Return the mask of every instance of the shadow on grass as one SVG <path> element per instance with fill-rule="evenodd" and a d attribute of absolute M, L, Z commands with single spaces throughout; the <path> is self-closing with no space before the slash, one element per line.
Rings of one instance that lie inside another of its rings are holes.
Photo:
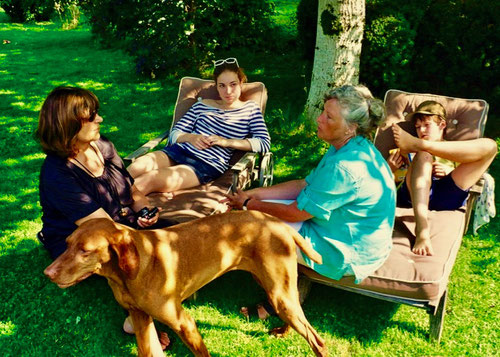
<path fill-rule="evenodd" d="M 393 316 L 399 308 L 398 304 L 378 300 L 347 292 L 342 290 L 316 284 L 313 284 L 311 291 L 303 306 L 304 312 L 312 326 L 321 334 L 328 334 L 349 340 L 353 338 L 364 344 L 380 341 L 384 330 L 391 326 L 398 324 L 401 329 L 411 332 L 418 331 L 425 335 L 426 332 L 410 323 L 401 324 L 391 321 Z M 228 273 L 207 285 L 200 290 L 196 301 L 187 301 L 187 306 L 199 306 L 209 304 L 225 315 L 238 316 L 240 307 L 258 303 L 266 299 L 265 292 L 254 280 L 250 273 L 239 271 Z M 275 316 L 265 323 L 270 328 L 282 326 L 282 321 Z M 266 334 L 259 331 L 252 331 L 252 335 L 258 336 Z M 230 327 L 217 325 L 217 329 L 230 329 Z M 328 309 L 319 309 L 327 305 Z"/>

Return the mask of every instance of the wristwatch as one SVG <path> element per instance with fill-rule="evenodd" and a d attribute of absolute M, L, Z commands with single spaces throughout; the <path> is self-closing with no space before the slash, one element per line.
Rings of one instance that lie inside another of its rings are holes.
<path fill-rule="evenodd" d="M 250 197 L 248 198 L 244 201 L 244 202 L 242 206 L 242 210 L 246 211 L 248 210 L 247 205 L 250 200 L 251 200 L 251 197 Z"/>

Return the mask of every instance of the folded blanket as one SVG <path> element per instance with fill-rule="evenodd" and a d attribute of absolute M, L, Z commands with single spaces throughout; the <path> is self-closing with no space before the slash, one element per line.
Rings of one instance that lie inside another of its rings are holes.
<path fill-rule="evenodd" d="M 484 185 L 483 190 L 481 194 L 476 202 L 475 209 L 473 224 L 473 233 L 477 235 L 477 230 L 483 225 L 490 222 L 490 217 L 495 217 L 496 213 L 495 200 L 494 190 L 495 188 L 495 182 L 493 177 L 488 173 L 483 174 L 484 181 Z"/>

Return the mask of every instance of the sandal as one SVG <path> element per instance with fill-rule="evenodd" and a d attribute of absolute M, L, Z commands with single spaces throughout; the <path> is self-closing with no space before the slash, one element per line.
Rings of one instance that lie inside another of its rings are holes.
<path fill-rule="evenodd" d="M 270 303 L 267 300 L 263 302 L 253 306 L 247 307 L 242 307 L 239 312 L 248 319 L 253 318 L 257 318 L 261 320 L 265 320 L 271 316 L 277 316 L 276 312 Z"/>

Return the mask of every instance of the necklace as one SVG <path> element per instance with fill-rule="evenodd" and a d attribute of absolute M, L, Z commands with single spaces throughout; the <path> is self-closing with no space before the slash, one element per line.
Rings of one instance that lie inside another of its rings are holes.
<path fill-rule="evenodd" d="M 79 160 L 75 156 L 73 159 L 91 176 L 94 178 L 97 178 L 93 172 L 85 165 Z M 104 170 L 104 167 L 104 163 L 98 153 L 95 148 L 91 145 L 92 148 L 96 154 L 98 158 L 100 165 L 102 165 Z M 103 170 L 103 175 L 104 173 L 104 171 Z"/>
<path fill-rule="evenodd" d="M 119 195 L 115 186 L 109 180 L 107 176 L 105 176 L 105 164 L 101 157 L 95 148 L 91 145 L 92 148 L 96 154 L 100 163 L 103 167 L 103 172 L 101 176 L 100 176 L 106 184 L 111 195 L 114 201 L 118 202 L 120 207 L 118 214 L 122 217 L 127 216 L 127 209 L 122 206 Z M 75 157 L 73 159 L 92 177 L 97 179 L 98 177 L 85 165 Z"/>

